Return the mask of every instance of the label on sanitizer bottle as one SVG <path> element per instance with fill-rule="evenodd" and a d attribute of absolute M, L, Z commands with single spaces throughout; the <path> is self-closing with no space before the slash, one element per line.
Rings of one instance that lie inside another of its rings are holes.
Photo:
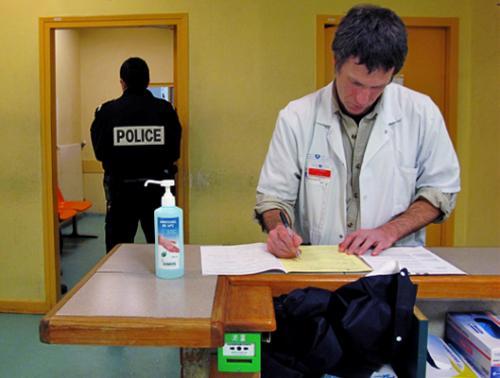
<path fill-rule="evenodd" d="M 179 220 L 178 216 L 173 218 L 158 218 L 158 230 L 159 238 L 158 242 L 159 264 L 161 269 L 179 269 L 180 267 L 179 229 Z"/>

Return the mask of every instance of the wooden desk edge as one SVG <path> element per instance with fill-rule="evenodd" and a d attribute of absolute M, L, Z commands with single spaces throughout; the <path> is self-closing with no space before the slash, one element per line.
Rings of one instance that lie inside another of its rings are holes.
<path fill-rule="evenodd" d="M 54 317 L 42 320 L 40 324 L 40 340 L 45 343 L 66 344 L 109 345 L 118 346 L 167 346 L 190 347 L 212 347 L 210 321 L 203 318 L 172 318 L 168 319 L 136 317 L 93 317 L 71 316 L 54 316 Z"/>
<path fill-rule="evenodd" d="M 108 345 L 143 345 L 193 347 L 215 347 L 224 345 L 224 332 L 273 332 L 276 328 L 272 298 L 296 289 L 311 286 L 334 290 L 363 276 L 352 274 L 347 275 L 317 274 L 265 274 L 242 276 L 218 276 L 211 318 L 175 319 L 116 317 L 84 317 L 55 315 L 64 305 L 97 271 L 117 249 L 116 248 L 106 256 L 52 309 L 47 313 L 40 323 L 40 340 L 46 343 Z M 451 299 L 500 299 L 500 275 L 469 275 L 467 276 L 412 276 L 412 281 L 419 286 L 418 298 Z"/>
<path fill-rule="evenodd" d="M 500 299 L 500 275 L 452 275 L 444 276 L 433 275 L 429 276 L 411 276 L 411 281 L 418 285 L 418 298 L 424 299 Z M 359 275 L 305 274 L 293 274 L 289 275 L 275 274 L 261 274 L 259 275 L 231 276 L 228 278 L 231 286 L 266 286 L 270 288 L 273 297 L 288 293 L 296 288 L 317 287 L 329 290 L 335 290 L 344 285 L 363 277 Z"/>
<path fill-rule="evenodd" d="M 46 314 L 42 320 L 43 323 L 55 316 L 58 311 L 63 307 L 84 284 L 92 278 L 92 277 L 107 260 L 117 251 L 119 246 L 115 246 L 111 251 L 98 261 L 98 262 L 92 269 L 88 271 L 80 281 L 57 302 L 55 306 Z"/>
<path fill-rule="evenodd" d="M 117 250 L 119 246 L 115 246 L 111 251 L 98 261 L 98 262 L 91 270 L 87 272 L 81 280 L 69 291 L 65 294 L 63 298 L 59 300 L 56 304 L 41 320 L 39 326 L 39 331 L 40 341 L 46 343 L 52 343 L 55 341 L 51 340 L 51 333 L 54 322 L 58 317 L 56 314 L 73 296 L 98 270 Z M 74 317 L 68 317 L 69 320 Z"/>
<path fill-rule="evenodd" d="M 143 346 L 215 347 L 218 346 L 212 342 L 212 327 L 210 318 L 172 318 L 168 319 L 137 317 L 107 317 L 65 316 L 56 314 L 72 297 L 99 269 L 120 247 L 116 246 L 93 267 L 40 321 L 39 328 L 39 336 L 41 342 L 52 344 L 76 344 L 130 346 L 130 345 Z"/>

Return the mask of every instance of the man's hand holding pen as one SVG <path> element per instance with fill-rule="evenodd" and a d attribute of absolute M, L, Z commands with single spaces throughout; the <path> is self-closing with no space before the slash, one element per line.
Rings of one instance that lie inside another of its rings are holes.
<path fill-rule="evenodd" d="M 282 258 L 294 258 L 300 255 L 300 251 L 299 247 L 302 242 L 302 238 L 290 228 L 289 222 L 284 213 L 280 211 L 279 215 L 281 222 L 276 225 L 269 233 L 267 243 L 267 250 L 277 257 Z"/>

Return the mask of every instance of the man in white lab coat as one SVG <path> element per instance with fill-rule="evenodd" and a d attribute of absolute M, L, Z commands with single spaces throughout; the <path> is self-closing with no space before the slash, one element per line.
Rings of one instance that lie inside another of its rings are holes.
<path fill-rule="evenodd" d="M 429 97 L 391 82 L 403 65 L 407 52 L 406 29 L 400 18 L 391 10 L 369 5 L 353 7 L 339 25 L 332 47 L 335 59 L 335 81 L 316 92 L 291 102 L 280 112 L 257 188 L 256 216 L 268 233 L 267 250 L 279 257 L 295 257 L 301 243 L 322 244 L 339 244 L 341 251 L 360 255 L 370 250 L 375 256 L 392 245 L 407 246 L 423 245 L 425 237 L 424 227 L 430 223 L 445 221 L 455 206 L 456 194 L 460 189 L 459 164 L 440 111 Z"/>

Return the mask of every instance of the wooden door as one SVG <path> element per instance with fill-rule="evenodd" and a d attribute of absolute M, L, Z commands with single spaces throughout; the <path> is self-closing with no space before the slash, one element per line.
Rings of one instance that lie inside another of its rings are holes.
<path fill-rule="evenodd" d="M 179 206 L 184 209 L 184 232 L 185 242 L 189 243 L 189 186 L 188 180 L 189 176 L 187 156 L 188 146 L 188 87 L 188 70 L 189 66 L 188 57 L 188 14 L 171 14 L 108 16 L 70 17 L 45 17 L 39 19 L 40 49 L 40 82 L 42 153 L 42 173 L 43 193 L 42 198 L 43 212 L 45 287 L 46 298 L 43 304 L 45 311 L 49 310 L 58 300 L 60 295 L 59 277 L 60 273 L 60 261 L 58 249 L 58 227 L 56 193 L 56 182 L 57 162 L 55 156 L 56 147 L 55 142 L 56 138 L 55 119 L 56 110 L 55 81 L 55 31 L 62 29 L 104 28 L 153 27 L 163 27 L 174 28 L 174 80 L 176 87 L 174 94 L 177 111 L 182 127 L 181 156 L 178 162 L 178 171 L 184 174 L 177 176 Z M 92 164 L 84 169 L 94 170 L 98 174 L 101 170 L 98 164 Z"/>
<path fill-rule="evenodd" d="M 409 52 L 404 66 L 395 79 L 407 87 L 426 94 L 430 96 L 440 109 L 444 117 L 451 139 L 455 144 L 456 128 L 456 88 L 457 66 L 457 35 L 458 25 L 456 19 L 416 18 L 407 18 L 403 20 L 407 26 Z M 318 47 L 317 84 L 319 88 L 333 80 L 334 76 L 333 58 L 331 48 L 331 44 L 340 17 L 318 16 Z M 448 246 L 453 244 L 453 216 L 442 225 L 431 224 L 427 228 L 426 246 Z"/>

